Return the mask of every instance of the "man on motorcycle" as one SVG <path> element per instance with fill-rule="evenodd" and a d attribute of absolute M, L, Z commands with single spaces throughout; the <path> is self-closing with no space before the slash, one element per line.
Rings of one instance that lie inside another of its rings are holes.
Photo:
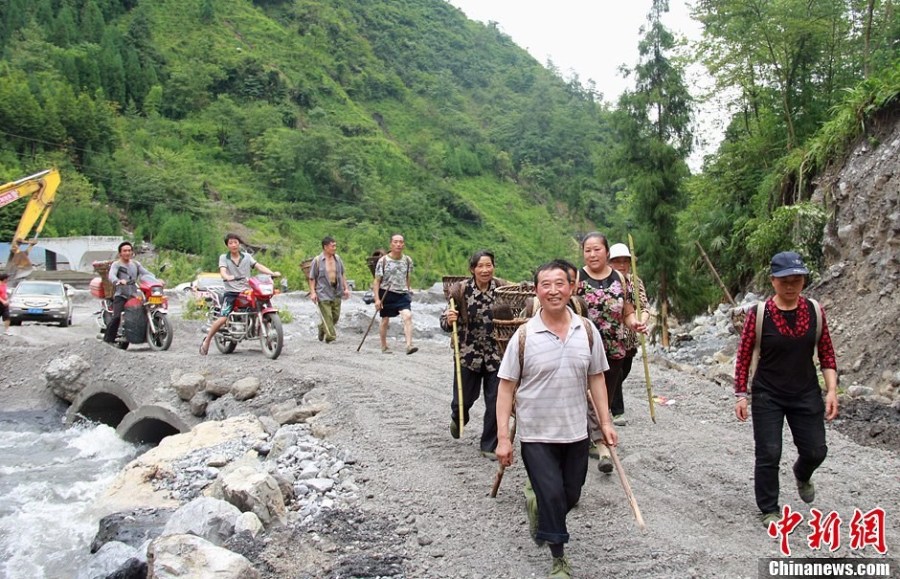
<path fill-rule="evenodd" d="M 281 276 L 280 272 L 274 272 L 254 259 L 251 255 L 244 253 L 240 250 L 242 241 L 236 233 L 229 233 L 224 236 L 224 241 L 229 251 L 219 257 L 219 270 L 226 291 L 220 317 L 212 324 L 209 331 L 200 346 L 200 355 L 207 355 L 213 337 L 225 324 L 233 308 L 235 300 L 239 294 L 249 288 L 247 279 L 251 274 L 254 267 L 262 273 L 276 277 Z"/>
<path fill-rule="evenodd" d="M 104 342 L 111 344 L 115 343 L 126 302 L 132 297 L 139 293 L 137 283 L 142 275 L 152 275 L 145 267 L 136 260 L 132 259 L 134 252 L 132 242 L 124 241 L 118 245 L 118 260 L 114 261 L 110 267 L 108 274 L 108 279 L 115 287 L 112 316 L 104 335 Z"/>

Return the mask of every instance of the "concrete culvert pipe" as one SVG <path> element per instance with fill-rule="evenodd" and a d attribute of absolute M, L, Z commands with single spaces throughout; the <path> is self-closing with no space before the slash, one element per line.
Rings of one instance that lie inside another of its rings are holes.
<path fill-rule="evenodd" d="M 132 443 L 157 445 L 162 439 L 168 436 L 189 431 L 191 427 L 182 419 L 169 409 L 159 406 L 144 406 L 127 414 L 117 427 L 116 432 L 122 439 Z"/>

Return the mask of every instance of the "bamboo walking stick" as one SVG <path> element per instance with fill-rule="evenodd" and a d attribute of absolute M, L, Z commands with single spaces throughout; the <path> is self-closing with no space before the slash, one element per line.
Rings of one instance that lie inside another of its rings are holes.
<path fill-rule="evenodd" d="M 608 446 L 611 458 L 624 490 L 628 501 L 631 507 L 637 523 L 640 529 L 645 530 L 646 526 L 639 507 L 635 498 L 624 470 L 614 447 Z M 599 421 L 601 416 L 594 400 L 589 390 L 587 390 L 587 397 Z"/>
<path fill-rule="evenodd" d="M 655 408 L 654 399 L 650 375 L 648 357 L 646 349 L 646 339 L 644 333 L 638 334 L 641 347 L 647 394 L 651 419 L 654 424 L 656 423 Z M 640 281 L 637 271 L 636 264 L 636 255 L 632 235 L 628 234 L 629 247 L 631 255 L 632 275 L 633 291 L 637 318 L 640 322 L 642 314 L 639 295 L 637 295 Z"/>
<path fill-rule="evenodd" d="M 319 317 L 325 329 L 325 333 L 328 338 L 333 339 L 335 338 L 335 335 L 333 326 L 330 326 L 328 322 L 326 322 L 325 318 L 318 301 L 314 303 L 319 314 Z"/>
<path fill-rule="evenodd" d="M 457 383 L 459 432 L 460 437 L 462 436 L 464 424 L 464 407 L 460 355 L 457 325 L 456 320 L 452 324 L 452 337 L 454 352 Z M 455 300 L 451 298 L 449 304 L 450 310 L 455 310 Z"/>
<path fill-rule="evenodd" d="M 501 483 L 505 472 L 506 467 L 504 465 L 500 464 L 494 479 L 490 494 L 490 498 L 496 498 Z M 513 421 L 509 428 L 510 436 L 510 440 L 511 444 L 514 444 L 516 429 L 516 423 L 515 416 L 514 414 L 509 418 Z"/>
<path fill-rule="evenodd" d="M 370 331 L 375 320 L 377 316 L 377 309 L 375 313 L 374 313 L 365 333 L 356 351 L 359 352 L 366 338 Z"/>

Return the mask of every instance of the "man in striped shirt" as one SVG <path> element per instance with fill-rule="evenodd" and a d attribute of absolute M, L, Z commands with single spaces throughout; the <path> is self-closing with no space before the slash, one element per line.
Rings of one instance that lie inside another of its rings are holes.
<path fill-rule="evenodd" d="M 602 417 L 600 428 L 606 444 L 616 446 L 618 438 L 610 418 L 603 372 L 608 369 L 603 343 L 595 326 L 566 307 L 572 295 L 572 284 L 567 271 L 558 263 L 550 262 L 539 267 L 535 275 L 536 291 L 541 310 L 517 331 L 526 331 L 524 356 L 520 359 L 518 333 L 511 338 L 499 370 L 500 383 L 497 404 L 498 442 L 496 453 L 501 463 L 507 467 L 512 463 L 513 449 L 508 433 L 509 421 L 515 397 L 517 428 L 520 437 L 522 458 L 537 499 L 537 526 L 533 537 L 536 542 L 549 544 L 553 560 L 552 577 L 567 578 L 571 571 L 563 549 L 569 538 L 566 523 L 567 512 L 578 503 L 588 467 L 588 435 L 586 390 L 589 389 Z"/>

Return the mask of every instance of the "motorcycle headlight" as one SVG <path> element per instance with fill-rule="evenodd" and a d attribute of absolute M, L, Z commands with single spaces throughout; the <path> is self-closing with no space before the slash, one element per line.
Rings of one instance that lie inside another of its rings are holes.
<path fill-rule="evenodd" d="M 162 296 L 163 294 L 163 290 L 162 286 L 153 286 L 151 289 L 151 296 Z"/>
<path fill-rule="evenodd" d="M 268 283 L 270 284 L 260 284 L 259 287 L 259 291 L 264 294 L 272 294 L 274 290 L 274 284 Z"/>

